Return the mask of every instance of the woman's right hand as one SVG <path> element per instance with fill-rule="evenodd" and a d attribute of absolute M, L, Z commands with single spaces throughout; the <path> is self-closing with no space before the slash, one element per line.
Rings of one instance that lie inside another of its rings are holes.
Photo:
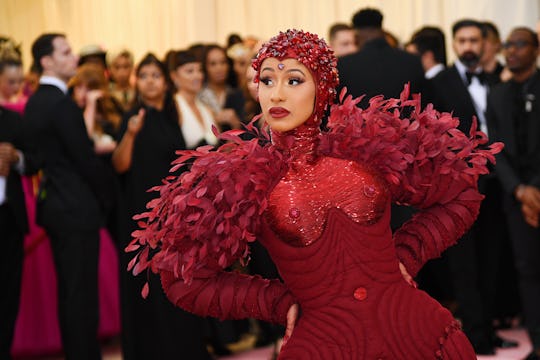
<path fill-rule="evenodd" d="M 531 207 L 524 203 L 523 203 L 521 207 L 522 214 L 526 223 L 535 228 L 538 228 L 540 224 L 539 220 L 540 214 L 540 213 Z"/>
<path fill-rule="evenodd" d="M 95 104 L 99 98 L 100 99 L 103 95 L 104 94 L 103 90 L 97 89 L 93 89 L 95 90 L 89 90 L 86 95 L 86 98 L 87 104 Z"/>
<path fill-rule="evenodd" d="M 137 135 L 140 130 L 141 130 L 144 123 L 145 110 L 141 108 L 137 114 L 137 115 L 132 116 L 128 121 L 128 125 L 127 130 L 130 134 L 135 135 Z"/>
<path fill-rule="evenodd" d="M 292 333 L 294 329 L 299 312 L 299 305 L 297 304 L 293 304 L 289 309 L 286 317 L 287 321 L 285 333 L 283 340 L 283 345 L 287 344 L 286 343 L 292 335 Z"/>

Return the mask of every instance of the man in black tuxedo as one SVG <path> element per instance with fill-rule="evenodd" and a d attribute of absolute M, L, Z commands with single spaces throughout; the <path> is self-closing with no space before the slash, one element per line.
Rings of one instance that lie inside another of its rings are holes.
<path fill-rule="evenodd" d="M 539 226 L 540 204 L 540 74 L 536 66 L 536 60 L 539 53 L 539 42 L 533 30 L 522 27 L 512 30 L 503 46 L 507 65 L 513 76 L 512 80 L 494 87 L 488 97 L 487 116 L 491 140 L 505 142 L 505 149 L 497 156 L 496 173 L 504 188 L 503 203 L 508 222 L 518 276 L 523 310 L 527 328 L 534 350 L 528 355 L 527 360 L 540 360 L 540 230 Z"/>
<path fill-rule="evenodd" d="M 69 43 L 62 34 L 43 34 L 32 45 L 33 60 L 41 74 L 39 89 L 29 100 L 25 112 L 25 117 L 36 156 L 43 172 L 37 204 L 37 221 L 46 231 L 51 241 L 58 282 L 59 320 L 64 351 L 67 359 L 101 359 L 97 337 L 98 317 L 97 275 L 99 238 L 99 230 L 102 224 L 102 208 L 106 201 L 106 188 L 105 179 L 99 177 L 102 165 L 94 153 L 92 141 L 88 137 L 82 112 L 67 94 L 67 82 L 75 73 L 78 59 L 72 52 Z"/>
<path fill-rule="evenodd" d="M 405 85 L 410 82 L 412 93 L 423 92 L 425 82 L 424 73 L 420 60 L 415 56 L 399 49 L 393 48 L 386 42 L 382 26 L 383 16 L 378 10 L 369 8 L 358 11 L 352 18 L 352 22 L 357 34 L 358 45 L 360 50 L 352 54 L 344 56 L 338 59 L 338 68 L 340 79 L 340 88 L 347 87 L 349 93 L 354 97 L 366 95 L 359 105 L 363 108 L 367 107 L 371 97 L 382 94 L 386 97 L 398 98 Z"/>
<path fill-rule="evenodd" d="M 28 223 L 24 197 L 21 180 L 21 174 L 25 167 L 25 158 L 19 149 L 23 149 L 23 140 L 22 121 L 19 115 L 0 106 L 0 243 L 2 247 L 0 254 L 0 272 L 3 276 L 3 294 L 0 298 L 0 359 L 10 359 L 10 352 L 19 305 L 23 259 L 23 243 L 24 235 L 28 229 Z"/>
<path fill-rule="evenodd" d="M 502 188 L 493 173 L 481 178 L 479 182 L 479 189 L 486 197 L 482 204 L 478 218 L 473 227 L 455 246 L 448 249 L 446 253 L 454 286 L 454 294 L 458 304 L 457 315 L 462 321 L 464 330 L 473 345 L 477 354 L 495 354 L 495 347 L 512 347 L 518 344 L 496 336 L 492 323 L 497 271 L 500 265 L 501 250 L 507 231 L 501 203 Z M 468 135 L 474 116 L 479 120 L 478 128 L 489 135 L 485 115 L 487 96 L 490 85 L 486 80 L 480 64 L 480 59 L 483 53 L 484 35 L 482 24 L 474 20 L 464 19 L 455 23 L 452 28 L 453 48 L 458 58 L 452 66 L 441 72 L 430 81 L 430 99 L 438 111 L 451 112 L 460 120 L 459 129 Z"/>
<path fill-rule="evenodd" d="M 352 18 L 352 22 L 357 34 L 357 43 L 360 51 L 338 58 L 338 69 L 340 80 L 338 95 L 345 86 L 349 94 L 356 98 L 365 95 L 358 106 L 366 109 L 372 96 L 382 95 L 386 98 L 398 98 L 408 82 L 411 86 L 411 93 L 418 93 L 423 91 L 425 86 L 424 72 L 419 58 L 404 51 L 391 47 L 385 39 L 385 34 L 382 28 L 383 16 L 379 10 L 367 8 L 358 11 Z M 412 209 L 407 207 L 392 205 L 392 228 L 395 229 L 412 216 Z"/>

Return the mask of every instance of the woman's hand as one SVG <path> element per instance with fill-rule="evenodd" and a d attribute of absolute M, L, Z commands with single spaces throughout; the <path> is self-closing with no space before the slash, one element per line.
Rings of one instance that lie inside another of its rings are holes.
<path fill-rule="evenodd" d="M 524 203 L 523 202 L 521 209 L 524 219 L 526 223 L 535 228 L 538 228 L 540 224 L 539 221 L 539 212 L 534 210 L 533 208 Z"/>
<path fill-rule="evenodd" d="M 144 123 L 145 110 L 144 109 L 140 109 L 138 113 L 130 118 L 128 122 L 128 124 L 127 131 L 132 135 L 137 135 L 140 130 L 141 130 Z"/>
<path fill-rule="evenodd" d="M 540 212 L 540 189 L 530 185 L 520 185 L 516 188 L 515 195 L 516 199 L 529 208 L 535 212 Z"/>
<path fill-rule="evenodd" d="M 417 284 L 412 277 L 408 272 L 402 262 L 399 262 L 399 268 L 402 275 L 405 281 L 410 285 L 415 288 L 417 288 Z"/>
<path fill-rule="evenodd" d="M 94 136 L 94 149 L 95 153 L 99 155 L 108 154 L 112 153 L 116 148 L 117 146 L 117 142 L 110 136 L 106 134 L 102 134 L 100 135 Z"/>
<path fill-rule="evenodd" d="M 299 312 L 299 305 L 297 304 L 293 304 L 289 309 L 286 317 L 287 321 L 285 333 L 283 340 L 283 344 L 284 346 L 291 336 L 294 329 Z"/>
<path fill-rule="evenodd" d="M 17 152 L 15 148 L 11 143 L 4 142 L 0 144 L 0 176 L 8 176 L 10 172 L 11 165 L 19 161 Z"/>
<path fill-rule="evenodd" d="M 223 109 L 223 110 L 216 114 L 216 121 L 220 124 L 225 124 L 229 125 L 232 129 L 240 128 L 241 124 L 241 123 L 237 116 L 235 111 L 232 109 L 226 108 L 228 109 Z"/>
<path fill-rule="evenodd" d="M 87 106 L 89 104 L 94 104 L 98 101 L 97 100 L 101 98 L 104 94 L 103 90 L 95 89 L 93 90 L 89 90 L 86 95 Z"/>

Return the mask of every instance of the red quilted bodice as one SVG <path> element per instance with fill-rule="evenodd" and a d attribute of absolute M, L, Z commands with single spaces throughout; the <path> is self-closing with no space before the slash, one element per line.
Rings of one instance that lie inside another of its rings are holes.
<path fill-rule="evenodd" d="M 289 156 L 289 169 L 270 194 L 266 219 L 272 229 L 286 242 L 295 246 L 306 246 L 319 238 L 324 228 L 329 209 L 334 208 L 340 209 L 357 223 L 370 224 L 379 220 L 389 199 L 389 195 L 383 181 L 364 165 L 351 161 L 323 156 L 318 153 L 320 131 L 317 122 L 310 119 L 305 124 L 294 130 L 287 133 L 272 133 L 272 139 L 275 145 Z"/>
<path fill-rule="evenodd" d="M 352 161 L 327 157 L 319 157 L 315 163 L 305 166 L 300 169 L 291 169 L 278 184 L 270 196 L 266 217 L 273 230 L 280 235 L 283 240 L 296 246 L 302 246 L 309 245 L 320 236 L 325 224 L 329 209 L 334 208 L 340 209 L 350 217 L 353 221 L 364 224 L 372 224 L 379 220 L 389 199 L 387 191 L 383 182 L 364 166 Z"/>

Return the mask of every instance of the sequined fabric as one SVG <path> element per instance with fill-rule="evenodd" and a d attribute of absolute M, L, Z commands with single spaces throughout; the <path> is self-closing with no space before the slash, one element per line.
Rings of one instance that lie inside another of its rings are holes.
<path fill-rule="evenodd" d="M 364 165 L 351 161 L 317 155 L 317 147 L 320 134 L 317 122 L 311 119 L 302 126 L 286 134 L 272 133 L 273 143 L 288 156 L 289 170 L 271 193 L 266 217 L 271 227 L 283 240 L 295 246 L 306 246 L 318 239 L 324 229 L 329 209 L 334 208 L 340 209 L 357 223 L 372 224 L 379 220 L 389 199 L 388 193 L 383 181 Z"/>

